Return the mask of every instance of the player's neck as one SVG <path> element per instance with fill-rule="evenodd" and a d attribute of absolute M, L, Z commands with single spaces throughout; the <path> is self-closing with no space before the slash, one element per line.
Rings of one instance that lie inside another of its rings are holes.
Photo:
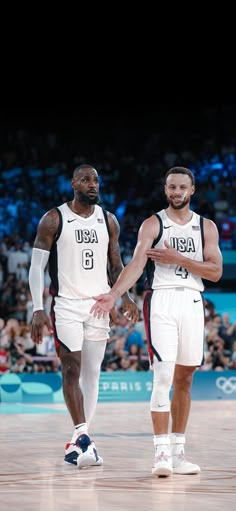
<path fill-rule="evenodd" d="M 93 205 L 86 205 L 82 204 L 77 201 L 72 200 L 67 203 L 68 207 L 75 213 L 80 216 L 86 218 L 90 216 L 94 213 L 95 206 Z"/>
<path fill-rule="evenodd" d="M 168 217 L 176 223 L 183 225 L 187 224 L 192 218 L 193 214 L 194 213 L 190 210 L 188 205 L 181 209 L 175 209 L 170 206 L 165 210 Z"/>

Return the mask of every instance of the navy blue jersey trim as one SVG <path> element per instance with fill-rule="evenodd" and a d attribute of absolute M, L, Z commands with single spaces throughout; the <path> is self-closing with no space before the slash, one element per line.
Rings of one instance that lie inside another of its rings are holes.
<path fill-rule="evenodd" d="M 202 253 L 204 249 L 204 219 L 201 215 L 200 218 L 200 229 L 201 233 L 202 249 Z M 203 256 L 203 262 L 204 260 L 204 254 Z"/>
<path fill-rule="evenodd" d="M 154 241 L 152 245 L 152 248 L 159 242 L 162 236 L 163 232 L 163 223 L 161 218 L 159 214 L 157 213 L 153 214 L 158 218 L 160 225 L 160 229 L 159 234 L 155 240 Z"/>
<path fill-rule="evenodd" d="M 107 211 L 103 209 L 103 212 L 105 220 L 108 233 L 109 237 L 110 240 L 110 228 L 108 218 L 108 213 Z"/>
<path fill-rule="evenodd" d="M 113 282 L 112 281 L 110 267 L 109 251 L 110 235 L 110 228 L 108 218 L 108 213 L 107 211 L 103 209 L 103 212 L 107 229 L 109 238 L 108 246 L 107 263 L 107 277 L 109 286 L 112 287 L 112 285 L 115 283 Z"/>
<path fill-rule="evenodd" d="M 152 260 L 148 258 L 145 268 L 146 274 L 146 281 L 148 285 L 147 287 L 152 288 L 153 278 L 154 278 L 155 264 Z M 152 246 L 151 248 L 155 248 L 154 247 L 160 240 L 162 236 L 163 232 L 163 223 L 161 218 L 158 213 L 155 213 L 154 215 L 159 221 L 160 226 L 160 230 L 158 235 L 156 239 L 153 241 Z"/>

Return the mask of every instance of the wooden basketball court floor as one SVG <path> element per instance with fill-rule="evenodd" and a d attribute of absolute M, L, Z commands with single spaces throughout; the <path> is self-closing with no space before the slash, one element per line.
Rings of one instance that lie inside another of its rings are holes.
<path fill-rule="evenodd" d="M 69 510 L 86 511 L 154 511 L 220 510 L 224 507 L 227 511 L 236 510 L 236 403 L 232 401 L 193 401 L 187 430 L 186 454 L 189 460 L 201 465 L 201 474 L 188 476 L 174 475 L 168 478 L 158 478 L 151 473 L 154 450 L 153 446 L 152 429 L 148 403 L 98 403 L 97 410 L 90 429 L 90 434 L 96 442 L 97 449 L 104 460 L 104 466 L 80 470 L 75 466 L 65 465 L 63 461 L 65 443 L 70 440 L 73 429 L 70 417 L 64 405 L 36 405 L 0 404 L 0 438 L 1 442 L 0 511 L 42 511 L 65 511 Z"/>

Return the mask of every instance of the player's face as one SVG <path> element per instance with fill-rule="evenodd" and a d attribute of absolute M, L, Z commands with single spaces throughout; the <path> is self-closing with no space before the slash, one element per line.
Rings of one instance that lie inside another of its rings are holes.
<path fill-rule="evenodd" d="M 94 205 L 99 203 L 99 182 L 98 175 L 95 169 L 88 168 L 84 168 L 80 170 L 77 176 L 72 179 L 72 185 L 74 189 L 77 199 L 82 203 L 88 205 Z"/>
<path fill-rule="evenodd" d="M 192 184 L 191 178 L 185 174 L 170 174 L 167 178 L 165 186 L 165 192 L 167 200 L 170 206 L 174 209 L 181 209 L 185 207 L 190 202 L 191 196 L 194 192 L 195 188 Z"/>

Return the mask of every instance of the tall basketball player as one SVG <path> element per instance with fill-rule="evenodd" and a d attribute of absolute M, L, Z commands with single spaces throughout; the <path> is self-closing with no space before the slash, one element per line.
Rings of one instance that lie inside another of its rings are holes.
<path fill-rule="evenodd" d="M 93 295 L 110 291 L 109 281 L 113 285 L 123 268 L 118 241 L 120 230 L 116 217 L 99 206 L 99 179 L 96 169 L 89 165 L 83 165 L 75 168 L 71 182 L 74 193 L 74 199 L 47 212 L 40 220 L 34 245 L 29 275 L 29 283 L 34 307 L 31 336 L 35 343 L 41 343 L 44 323 L 51 329 L 51 325 L 43 306 L 44 272 L 46 265 L 49 264 L 49 274 L 51 278 L 50 293 L 52 297 L 51 319 L 57 352 L 61 360 L 63 392 L 66 404 L 74 425 L 74 430 L 71 440 L 66 446 L 64 460 L 81 468 L 87 466 L 100 465 L 104 462 L 97 452 L 94 442 L 89 439 L 88 428 L 97 404 L 100 370 L 109 333 L 109 318 L 97 319 L 89 312 L 94 302 Z M 126 292 L 122 297 L 124 309 L 135 322 L 138 318 L 138 308 Z"/>
<path fill-rule="evenodd" d="M 222 257 L 219 247 L 219 238 L 216 226 L 210 219 L 203 218 L 190 209 L 190 200 L 195 190 L 194 175 L 189 169 L 182 167 L 174 167 L 167 171 L 165 178 L 165 191 L 168 207 L 146 219 L 140 227 L 137 243 L 132 260 L 124 269 L 112 289 L 108 293 L 93 297 L 97 300 L 91 310 L 95 317 L 103 319 L 114 305 L 118 294 L 122 294 L 133 286 L 141 275 L 146 265 L 149 287 L 144 300 L 144 317 L 149 346 L 150 360 L 153 366 L 153 388 L 150 405 L 154 435 L 155 456 L 152 473 L 159 476 L 168 476 L 172 474 L 195 474 L 200 472 L 200 467 L 188 461 L 184 454 L 185 434 L 190 408 L 192 379 L 196 368 L 201 365 L 203 357 L 204 311 L 202 296 L 204 288 L 202 279 L 217 282 L 222 274 Z M 173 383 L 173 395 L 170 403 L 170 390 Z M 172 419 L 172 427 L 170 428 L 170 411 Z"/>

